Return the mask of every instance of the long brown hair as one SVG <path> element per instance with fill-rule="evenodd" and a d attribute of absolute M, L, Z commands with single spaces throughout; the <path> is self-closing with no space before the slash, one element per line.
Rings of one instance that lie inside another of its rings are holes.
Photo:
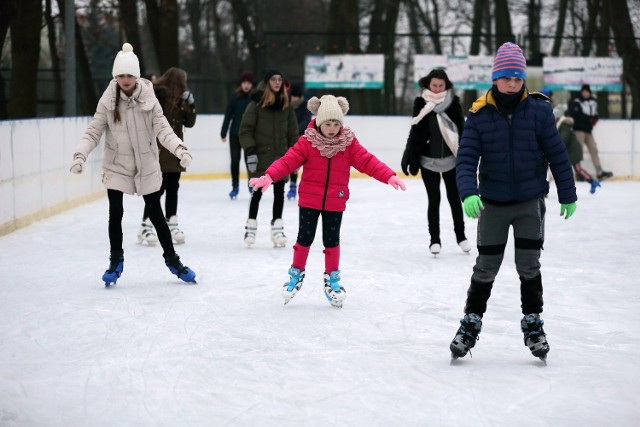
<path fill-rule="evenodd" d="M 187 74 L 185 70 L 176 67 L 172 67 L 155 80 L 154 87 L 164 89 L 166 96 L 165 103 L 162 107 L 165 112 L 178 108 L 182 99 L 182 95 L 187 89 Z"/>
<path fill-rule="evenodd" d="M 282 110 L 284 110 L 288 107 L 289 103 L 289 99 L 284 81 L 280 89 L 277 93 L 272 91 L 270 84 L 266 82 L 263 94 L 260 100 L 257 104 L 260 108 L 265 108 L 276 103 L 279 100 L 282 104 Z"/>
<path fill-rule="evenodd" d="M 118 107 L 120 99 L 121 88 L 120 88 L 119 84 L 116 84 L 116 96 L 115 100 L 114 119 L 114 123 L 121 121 Z"/>

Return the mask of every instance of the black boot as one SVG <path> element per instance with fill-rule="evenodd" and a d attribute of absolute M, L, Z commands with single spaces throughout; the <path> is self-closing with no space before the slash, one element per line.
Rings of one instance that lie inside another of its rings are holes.
<path fill-rule="evenodd" d="M 461 325 L 450 345 L 450 349 L 453 359 L 464 357 L 470 349 L 474 347 L 478 339 L 478 336 L 481 331 L 482 323 L 482 316 L 474 313 L 468 313 L 460 321 Z"/>

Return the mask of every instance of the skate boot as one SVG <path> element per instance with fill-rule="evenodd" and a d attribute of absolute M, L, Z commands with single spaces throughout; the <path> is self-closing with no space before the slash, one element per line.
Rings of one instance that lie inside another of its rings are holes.
<path fill-rule="evenodd" d="M 284 225 L 282 219 L 274 219 L 271 224 L 271 239 L 275 247 L 284 247 L 287 241 L 287 238 L 284 233 Z"/>
<path fill-rule="evenodd" d="M 543 329 L 544 322 L 536 312 L 531 314 L 526 314 L 521 321 L 521 329 L 524 334 L 524 343 L 530 350 L 533 356 L 540 358 L 544 362 L 550 349 L 549 345 L 546 339 L 546 335 Z"/>
<path fill-rule="evenodd" d="M 185 234 L 179 229 L 178 224 L 178 219 L 176 215 L 172 215 L 168 220 L 168 224 L 171 234 L 172 238 L 176 244 L 184 244 L 186 239 Z"/>
<path fill-rule="evenodd" d="M 288 271 L 288 273 L 290 276 L 290 280 L 284 284 L 282 291 L 282 296 L 285 301 L 284 304 L 286 305 L 295 295 L 300 289 L 303 284 L 303 282 L 305 275 L 305 270 L 301 270 L 292 266 Z"/>
<path fill-rule="evenodd" d="M 245 230 L 244 241 L 249 247 L 255 243 L 257 228 L 257 223 L 256 219 L 248 219 L 245 226 Z"/>
<path fill-rule="evenodd" d="M 296 198 L 297 192 L 297 187 L 296 183 L 291 183 L 290 185 L 290 189 L 287 194 L 287 199 L 289 200 L 293 200 Z"/>
<path fill-rule="evenodd" d="M 172 274 L 176 275 L 180 279 L 184 281 L 184 282 L 197 284 L 195 279 L 196 275 L 194 271 L 189 268 L 188 266 L 184 266 L 180 260 L 179 255 L 175 253 L 165 258 L 165 265 L 168 267 Z"/>
<path fill-rule="evenodd" d="M 452 360 L 454 360 L 465 356 L 475 345 L 481 331 L 482 323 L 482 316 L 474 313 L 468 313 L 460 321 L 461 325 L 458 330 L 450 346 L 450 350 L 452 354 Z"/>
<path fill-rule="evenodd" d="M 470 242 L 467 240 L 465 239 L 457 243 L 463 252 L 468 254 L 471 250 L 472 248 Z"/>
<path fill-rule="evenodd" d="M 598 172 L 597 175 L 598 180 L 603 181 L 601 180 L 607 179 L 613 177 L 613 173 L 609 171 L 606 171 L 602 170 Z"/>
<path fill-rule="evenodd" d="M 346 291 L 344 287 L 339 284 L 340 278 L 340 270 L 336 270 L 328 274 L 324 272 L 324 289 L 325 295 L 332 306 L 336 307 L 341 308 L 343 303 L 346 298 Z"/>
<path fill-rule="evenodd" d="M 597 187 L 601 187 L 600 183 L 594 178 L 592 178 L 590 182 L 591 186 L 590 191 L 591 194 L 594 194 L 596 191 Z"/>
<path fill-rule="evenodd" d="M 137 235 L 139 245 L 145 243 L 150 246 L 154 246 L 158 241 L 154 228 L 150 220 L 148 218 L 142 222 Z"/>
<path fill-rule="evenodd" d="M 430 252 L 431 252 L 434 256 L 437 255 L 441 252 L 441 244 L 439 243 L 432 243 L 429 247 Z"/>
<path fill-rule="evenodd" d="M 116 284 L 117 280 L 121 275 L 123 271 L 123 264 L 124 262 L 123 251 L 113 251 L 110 256 L 110 263 L 108 268 L 103 275 L 101 279 L 105 282 L 105 286 L 108 287 Z"/>
<path fill-rule="evenodd" d="M 239 192 L 239 188 L 236 184 L 236 186 L 233 186 L 233 188 L 231 192 L 229 193 L 229 197 L 233 200 L 237 199 L 237 197 Z"/>

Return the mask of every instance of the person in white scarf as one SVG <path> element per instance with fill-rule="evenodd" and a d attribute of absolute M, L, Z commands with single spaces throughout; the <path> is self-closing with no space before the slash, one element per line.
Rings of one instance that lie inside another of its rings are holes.
<path fill-rule="evenodd" d="M 430 238 L 429 252 L 437 256 L 441 251 L 441 243 L 439 222 L 440 192 L 440 179 L 444 181 L 448 200 L 450 205 L 454 223 L 454 230 L 459 247 L 466 253 L 470 253 L 471 245 L 465 235 L 462 207 L 456 183 L 455 157 L 457 153 L 459 138 L 464 126 L 464 119 L 459 99 L 453 92 L 453 85 L 443 69 L 434 69 L 418 83 L 423 90 L 421 96 L 414 100 L 412 124 L 401 164 L 403 172 L 407 175 L 417 175 L 420 171 L 428 196 L 428 223 Z"/>

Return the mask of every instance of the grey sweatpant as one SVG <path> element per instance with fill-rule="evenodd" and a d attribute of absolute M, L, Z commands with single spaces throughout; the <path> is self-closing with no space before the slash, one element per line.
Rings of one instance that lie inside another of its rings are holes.
<path fill-rule="evenodd" d="M 472 280 L 482 283 L 493 282 L 498 272 L 504 257 L 504 252 L 508 238 L 509 228 L 513 228 L 515 251 L 515 262 L 517 271 L 520 277 L 526 279 L 534 278 L 540 274 L 540 264 L 539 260 L 544 240 L 544 230 L 545 204 L 544 199 L 542 198 L 507 205 L 497 205 L 485 203 L 480 215 L 477 228 L 477 244 L 479 253 L 473 271 Z"/>

